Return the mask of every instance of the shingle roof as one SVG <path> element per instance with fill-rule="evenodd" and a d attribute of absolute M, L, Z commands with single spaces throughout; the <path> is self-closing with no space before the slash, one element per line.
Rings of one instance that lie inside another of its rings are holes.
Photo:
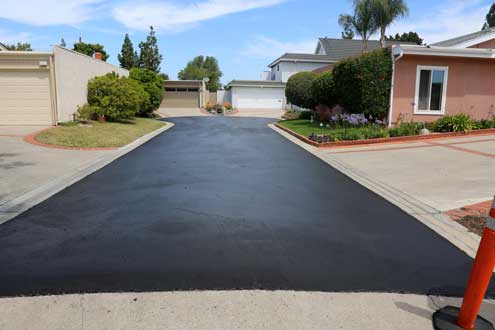
<path fill-rule="evenodd" d="M 431 46 L 446 47 L 450 47 L 481 37 L 491 33 L 495 33 L 495 28 L 491 27 L 493 28 L 490 28 L 472 33 L 454 38 L 439 42 L 431 44 Z"/>
<path fill-rule="evenodd" d="M 262 87 L 260 86 L 267 87 L 285 87 L 286 84 L 282 82 L 278 81 L 268 80 L 233 80 L 227 84 L 226 87 L 227 89 L 231 87 L 239 86 L 243 86 Z"/>
<path fill-rule="evenodd" d="M 327 56 L 335 61 L 338 61 L 345 58 L 352 56 L 360 55 L 363 50 L 363 44 L 362 40 L 356 39 L 347 39 L 325 38 L 319 38 L 319 42 L 320 42 Z M 380 42 L 376 40 L 368 40 L 368 51 L 371 51 L 380 48 Z"/>

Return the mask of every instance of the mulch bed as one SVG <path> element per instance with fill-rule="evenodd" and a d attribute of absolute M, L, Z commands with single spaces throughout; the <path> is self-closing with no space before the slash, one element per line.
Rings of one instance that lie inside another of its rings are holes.
<path fill-rule="evenodd" d="M 445 212 L 451 219 L 459 223 L 465 227 L 471 232 L 473 232 L 480 236 L 481 236 L 486 226 L 487 222 L 486 220 L 490 209 L 492 204 L 492 200 L 488 201 L 463 207 Z"/>

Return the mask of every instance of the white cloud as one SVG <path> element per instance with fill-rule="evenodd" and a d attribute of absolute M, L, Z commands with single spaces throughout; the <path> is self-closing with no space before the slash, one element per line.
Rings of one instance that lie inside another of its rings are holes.
<path fill-rule="evenodd" d="M 417 32 L 428 44 L 448 39 L 480 30 L 482 26 L 489 8 L 482 0 L 450 0 L 442 1 L 437 6 L 431 7 L 427 13 L 420 13 L 422 18 L 416 19 L 412 11 L 409 19 L 397 22 L 387 30 L 387 34 L 392 34 L 413 31 Z"/>
<path fill-rule="evenodd" d="M 280 56 L 284 53 L 314 53 L 316 46 L 317 38 L 313 38 L 309 40 L 294 41 L 288 42 L 284 42 L 264 36 L 258 36 L 247 43 L 246 47 L 241 52 L 241 54 L 247 56 L 255 58 L 276 58 Z"/>
<path fill-rule="evenodd" d="M 124 4 L 118 5 L 112 10 L 113 17 L 127 27 L 136 30 L 147 30 L 151 25 L 158 30 L 173 32 L 178 32 L 195 25 L 199 22 L 234 13 L 242 12 L 253 9 L 276 5 L 284 2 L 288 0 L 205 0 L 205 1 L 182 5 L 169 2 L 148 1 L 144 2 L 128 2 Z"/>
<path fill-rule="evenodd" d="M 4 43 L 5 44 L 15 44 L 18 42 L 27 42 L 32 40 L 32 34 L 27 32 L 13 32 L 6 30 L 0 29 L 0 42 Z"/>
<path fill-rule="evenodd" d="M 38 26 L 61 25 L 74 25 L 88 20 L 92 18 L 96 10 L 97 5 L 103 0 L 66 0 L 62 1 L 58 0 L 0 0 L 0 17 L 6 19 L 22 23 Z"/>

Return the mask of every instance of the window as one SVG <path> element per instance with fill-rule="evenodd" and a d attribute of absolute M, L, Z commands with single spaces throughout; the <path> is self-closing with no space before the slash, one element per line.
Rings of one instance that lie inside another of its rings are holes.
<path fill-rule="evenodd" d="M 416 89 L 415 103 L 414 112 L 421 114 L 432 114 L 441 115 L 445 113 L 446 89 L 447 87 L 448 67 L 434 67 L 418 66 L 417 70 Z"/>
<path fill-rule="evenodd" d="M 170 88 L 169 87 L 165 88 L 165 91 L 168 92 L 175 92 L 176 90 L 176 88 Z"/>
<path fill-rule="evenodd" d="M 280 71 L 280 67 L 281 66 L 277 65 L 277 71 Z"/>
<path fill-rule="evenodd" d="M 187 88 L 177 88 L 177 92 L 187 92 Z"/>
<path fill-rule="evenodd" d="M 188 92 L 197 92 L 200 90 L 197 88 L 188 88 Z"/>

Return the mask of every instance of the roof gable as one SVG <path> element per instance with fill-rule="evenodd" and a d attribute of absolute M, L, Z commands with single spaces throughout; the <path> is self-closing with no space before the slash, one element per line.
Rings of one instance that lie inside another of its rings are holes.
<path fill-rule="evenodd" d="M 492 27 L 487 29 L 468 34 L 454 38 L 439 42 L 431 44 L 433 46 L 443 47 L 464 48 L 470 47 L 478 44 L 484 42 L 495 39 L 495 28 Z"/>

